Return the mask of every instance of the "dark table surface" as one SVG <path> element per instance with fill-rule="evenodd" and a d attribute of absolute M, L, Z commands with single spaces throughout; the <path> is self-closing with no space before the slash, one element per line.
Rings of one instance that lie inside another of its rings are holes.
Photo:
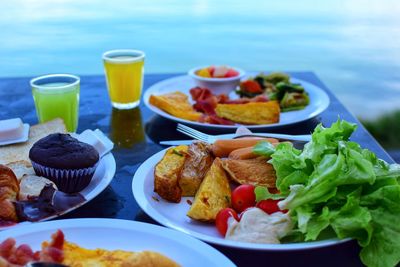
<path fill-rule="evenodd" d="M 132 178 L 139 165 L 152 155 L 166 147 L 158 146 L 158 141 L 171 139 L 188 139 L 175 131 L 176 123 L 167 120 L 153 113 L 142 104 L 138 108 L 129 110 L 118 110 L 111 107 L 106 88 L 104 75 L 97 76 L 85 76 L 81 77 L 80 111 L 78 133 L 86 129 L 94 129 L 98 128 L 108 135 L 115 144 L 113 152 L 117 166 L 115 177 L 109 186 L 98 196 L 84 206 L 60 218 L 115 218 L 140 221 L 157 224 L 140 209 L 133 196 L 131 189 Z M 323 248 L 294 252 L 258 252 L 214 246 L 239 266 L 361 266 L 358 256 L 359 248 L 356 242 L 352 241 L 339 245 Z M 312 72 L 290 72 L 292 76 L 312 83 L 323 89 L 328 93 L 331 102 L 327 110 L 315 118 L 304 122 L 281 128 L 267 131 L 294 134 L 309 134 L 318 123 L 328 126 L 339 118 L 352 122 L 356 122 L 359 126 L 351 139 L 374 152 L 381 158 L 389 162 L 394 162 L 390 157 L 365 129 L 355 117 L 351 114 Z M 38 123 L 29 83 L 30 78 L 0 78 L 0 119 L 20 117 L 26 122 L 32 124 Z M 144 89 L 164 79 L 178 75 L 176 74 L 147 74 L 144 81 Z"/>

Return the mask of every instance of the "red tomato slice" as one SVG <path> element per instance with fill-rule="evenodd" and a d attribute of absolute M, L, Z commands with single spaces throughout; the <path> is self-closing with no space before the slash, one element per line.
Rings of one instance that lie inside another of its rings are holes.
<path fill-rule="evenodd" d="M 280 209 L 277 203 L 281 200 L 266 199 L 268 200 L 263 200 L 258 202 L 256 206 L 265 212 L 269 214 L 271 214 L 280 211 L 284 213 L 288 212 L 286 211 L 288 210 L 280 210 Z"/>
<path fill-rule="evenodd" d="M 239 221 L 239 219 L 238 215 L 235 210 L 234 210 L 231 208 L 225 208 L 221 210 L 217 214 L 215 222 L 216 226 L 216 227 L 219 233 L 223 236 L 225 236 L 228 226 L 228 220 L 231 216 L 232 217 L 237 221 Z"/>
<path fill-rule="evenodd" d="M 251 80 L 247 80 L 243 82 L 242 81 L 241 86 L 242 90 L 244 90 L 251 93 L 262 93 L 263 91 L 261 87 L 258 83 L 258 82 Z"/>
<path fill-rule="evenodd" d="M 254 207 L 256 203 L 256 199 L 254 191 L 255 187 L 253 185 L 247 184 L 245 185 L 241 185 L 236 188 L 232 191 L 231 200 L 232 198 L 232 207 L 239 213 L 250 207 Z"/>
<path fill-rule="evenodd" d="M 215 77 L 214 76 L 215 67 L 214 66 L 210 66 L 208 69 L 209 73 L 210 73 L 211 77 Z"/>

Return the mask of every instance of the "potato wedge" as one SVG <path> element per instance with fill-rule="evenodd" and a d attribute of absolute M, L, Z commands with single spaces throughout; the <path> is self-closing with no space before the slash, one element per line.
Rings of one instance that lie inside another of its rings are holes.
<path fill-rule="evenodd" d="M 244 104 L 218 104 L 215 110 L 218 116 L 238 123 L 254 125 L 252 124 L 268 124 L 275 123 L 279 122 L 280 114 L 280 107 L 278 101 L 270 101 L 266 102 L 252 102 Z"/>
<path fill-rule="evenodd" d="M 168 201 L 179 203 L 181 199 L 182 194 L 182 190 L 179 186 L 179 175 L 183 167 L 185 160 L 185 156 L 189 147 L 185 145 L 180 145 L 182 146 L 173 147 L 167 150 L 161 161 L 157 163 L 155 167 L 154 176 L 154 191 L 164 199 Z"/>
<path fill-rule="evenodd" d="M 186 159 L 179 178 L 179 185 L 182 190 L 182 196 L 195 196 L 196 193 L 204 177 L 208 171 L 214 159 L 211 152 L 211 147 L 209 144 L 202 142 L 193 142 L 189 147 L 186 155 Z"/>
<path fill-rule="evenodd" d="M 193 202 L 190 209 L 186 215 L 195 220 L 210 222 L 215 221 L 216 216 L 218 212 L 222 209 L 231 206 L 231 192 L 229 182 L 225 172 L 221 165 L 221 160 L 218 158 L 216 158 L 211 166 L 199 188 L 196 194 Z"/>
<path fill-rule="evenodd" d="M 181 92 L 177 92 L 169 93 L 161 95 L 151 95 L 149 100 L 150 104 L 157 107 L 166 112 L 176 117 L 192 121 L 196 121 L 203 115 L 199 112 L 195 111 L 191 104 L 190 104 L 188 100 L 188 96 Z"/>

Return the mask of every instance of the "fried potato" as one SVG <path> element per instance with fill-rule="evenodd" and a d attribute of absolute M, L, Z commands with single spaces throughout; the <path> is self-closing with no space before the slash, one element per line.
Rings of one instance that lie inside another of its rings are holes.
<path fill-rule="evenodd" d="M 193 142 L 189 147 L 186 156 L 185 162 L 180 175 L 179 181 L 179 185 L 182 190 L 182 196 L 194 196 L 196 193 L 203 179 L 210 167 L 214 159 L 211 153 L 211 147 L 207 143 L 201 142 Z"/>
<path fill-rule="evenodd" d="M 154 176 L 154 191 L 160 195 L 164 199 L 168 201 L 179 203 L 181 199 L 182 194 L 182 190 L 179 186 L 179 176 L 184 164 L 185 160 L 185 156 L 189 147 L 185 145 L 180 145 L 182 146 L 173 147 L 167 150 L 161 161 L 157 163 L 155 167 Z"/>
<path fill-rule="evenodd" d="M 217 213 L 222 209 L 230 206 L 231 202 L 231 192 L 228 179 L 223 168 L 222 168 L 220 159 L 216 158 L 211 166 L 199 188 L 196 194 L 192 205 L 190 209 L 187 214 L 190 218 L 201 221 L 207 221 L 211 222 L 215 220 Z"/>
<path fill-rule="evenodd" d="M 276 176 L 275 171 L 272 165 L 268 163 L 264 157 L 259 157 L 257 158 L 240 160 L 242 159 L 226 159 L 222 160 L 222 167 L 226 170 L 229 175 L 229 178 L 237 183 L 242 184 L 249 184 L 256 185 L 265 186 L 269 188 L 276 188 Z"/>
<path fill-rule="evenodd" d="M 280 114 L 280 107 L 278 101 L 270 101 L 266 102 L 252 102 L 244 104 L 218 104 L 215 110 L 218 116 L 238 123 L 247 124 L 268 124 L 275 123 L 279 122 Z"/>
<path fill-rule="evenodd" d="M 176 117 L 192 121 L 196 121 L 200 118 L 202 114 L 194 110 L 194 109 L 191 105 L 188 100 L 188 96 L 183 93 L 176 91 L 178 92 L 169 93 L 161 95 L 151 95 L 149 100 L 150 104 L 157 107 L 166 112 Z"/>

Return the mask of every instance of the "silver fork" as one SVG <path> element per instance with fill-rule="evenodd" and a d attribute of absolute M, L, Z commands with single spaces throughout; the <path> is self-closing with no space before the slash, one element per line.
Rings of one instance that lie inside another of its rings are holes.
<path fill-rule="evenodd" d="M 240 135 L 230 134 L 215 135 L 211 135 L 204 133 L 182 124 L 178 123 L 177 127 L 177 131 L 182 133 L 195 139 L 209 143 L 213 143 L 217 140 L 222 139 L 229 139 L 243 137 L 247 136 L 258 137 L 267 137 L 281 139 L 290 141 L 294 141 L 307 142 L 311 140 L 311 135 L 290 135 L 286 134 L 266 133 L 244 134 Z"/>

